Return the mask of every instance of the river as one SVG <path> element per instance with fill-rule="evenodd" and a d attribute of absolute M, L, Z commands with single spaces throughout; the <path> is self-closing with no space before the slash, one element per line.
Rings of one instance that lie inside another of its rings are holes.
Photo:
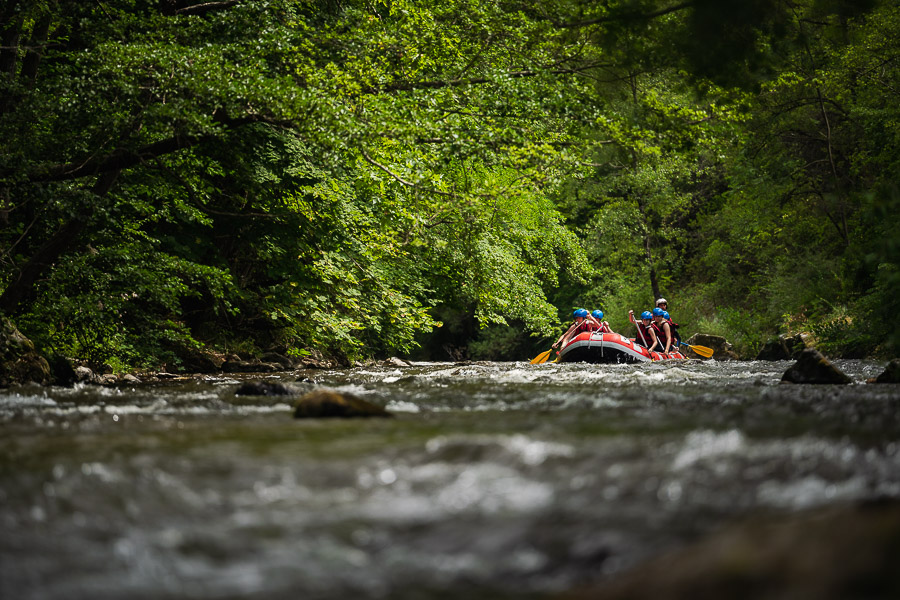
<path fill-rule="evenodd" d="M 856 383 L 846 386 L 778 385 L 789 363 L 673 361 L 638 365 L 491 363 L 417 363 L 407 368 L 385 367 L 301 371 L 273 376 L 205 377 L 121 387 L 19 388 L 0 391 L 0 596 L 11 599 L 134 598 L 549 598 L 573 587 L 607 580 L 649 558 L 697 540 L 728 523 L 757 514 L 779 514 L 876 498 L 900 498 L 900 426 L 897 385 L 865 385 L 863 380 L 881 373 L 883 362 L 835 361 Z M 394 419 L 294 420 L 287 398 L 235 396 L 240 381 L 264 378 L 291 386 L 299 394 L 324 385 L 385 405 Z"/>

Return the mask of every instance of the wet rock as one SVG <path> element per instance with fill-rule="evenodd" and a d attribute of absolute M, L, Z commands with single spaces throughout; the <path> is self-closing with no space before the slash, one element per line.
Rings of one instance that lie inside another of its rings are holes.
<path fill-rule="evenodd" d="M 176 370 L 183 373 L 204 373 L 202 374 L 216 373 L 220 371 L 224 362 L 224 358 L 213 353 L 195 349 L 180 348 L 178 351 L 178 358 L 180 362 Z"/>
<path fill-rule="evenodd" d="M 235 392 L 235 395 L 262 396 L 286 396 L 295 394 L 285 385 L 275 382 L 265 382 L 260 381 L 256 382 L 246 382 L 240 385 Z"/>
<path fill-rule="evenodd" d="M 564 595 L 567 600 L 583 600 L 598 598 L 613 600 L 648 598 L 663 600 L 708 598 L 749 599 L 837 600 L 847 598 L 897 598 L 900 585 L 900 510 L 900 501 L 886 500 L 852 507 L 839 507 L 779 518 L 756 518 L 726 528 L 693 545 L 638 566 L 605 584 Z"/>
<path fill-rule="evenodd" d="M 382 366 L 393 367 L 407 367 L 411 366 L 411 363 L 397 357 L 392 357 L 382 362 Z"/>
<path fill-rule="evenodd" d="M 808 347 L 809 334 L 797 334 L 793 336 L 782 335 L 776 338 L 770 340 L 765 344 L 757 355 L 756 360 L 774 361 L 785 360 L 796 360 L 802 351 Z"/>
<path fill-rule="evenodd" d="M 141 383 L 141 380 L 133 374 L 126 374 L 121 377 L 121 382 L 125 384 L 137 384 Z"/>
<path fill-rule="evenodd" d="M 263 362 L 278 365 L 283 370 L 294 370 L 294 363 L 287 357 L 281 354 L 274 352 L 267 352 L 260 357 L 260 361 Z"/>
<path fill-rule="evenodd" d="M 707 334 L 697 333 L 684 342 L 690 345 L 704 346 L 714 350 L 712 360 L 739 360 L 738 356 L 733 350 L 733 346 L 724 337 Z M 681 345 L 682 350 L 688 350 L 686 356 L 693 358 L 704 358 Z"/>
<path fill-rule="evenodd" d="M 266 373 L 275 372 L 281 370 L 280 366 L 270 363 L 252 361 L 234 360 L 227 360 L 222 365 L 222 371 L 228 373 Z"/>
<path fill-rule="evenodd" d="M 75 373 L 76 382 L 81 383 L 94 384 L 98 382 L 98 376 L 89 368 L 83 365 L 75 367 L 74 371 Z"/>
<path fill-rule="evenodd" d="M 846 384 L 852 383 L 852 379 L 835 366 L 816 349 L 808 348 L 800 353 L 798 361 L 786 371 L 781 379 L 781 383 Z"/>
<path fill-rule="evenodd" d="M 308 393 L 297 400 L 294 405 L 294 418 L 363 417 L 389 417 L 393 416 L 382 407 L 352 395 L 326 389 L 319 389 Z"/>
<path fill-rule="evenodd" d="M 35 351 L 34 344 L 26 337 L 6 318 L 1 318 L 0 323 L 0 387 L 16 384 L 33 383 L 46 384 L 51 381 L 50 367 L 47 361 Z"/>
<path fill-rule="evenodd" d="M 51 380 L 54 385 L 72 387 L 77 380 L 77 378 L 73 364 L 73 361 L 63 356 L 57 354 L 53 354 L 48 358 L 48 362 L 51 373 Z"/>
<path fill-rule="evenodd" d="M 98 377 L 98 384 L 105 386 L 110 386 L 118 384 L 118 379 L 115 375 L 111 374 L 104 374 Z"/>
<path fill-rule="evenodd" d="M 893 359 L 886 367 L 884 372 L 869 382 L 873 383 L 900 383 L 900 359 Z"/>

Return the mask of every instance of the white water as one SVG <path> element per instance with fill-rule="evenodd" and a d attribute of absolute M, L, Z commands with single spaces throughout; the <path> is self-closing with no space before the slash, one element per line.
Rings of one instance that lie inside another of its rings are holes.
<path fill-rule="evenodd" d="M 756 512 L 789 512 L 880 497 L 900 498 L 900 423 L 896 414 L 897 386 L 868 386 L 861 382 L 881 371 L 878 363 L 851 361 L 840 364 L 858 383 L 839 387 L 778 385 L 787 363 L 707 363 L 689 361 L 647 365 L 420 364 L 406 369 L 374 368 L 288 374 L 275 378 L 301 393 L 322 385 L 362 396 L 395 412 L 394 420 L 292 420 L 289 399 L 235 397 L 236 379 L 211 379 L 121 388 L 22 389 L 0 392 L 0 592 L 4 598 L 297 598 L 453 598 L 544 597 L 613 575 L 648 557 Z"/>

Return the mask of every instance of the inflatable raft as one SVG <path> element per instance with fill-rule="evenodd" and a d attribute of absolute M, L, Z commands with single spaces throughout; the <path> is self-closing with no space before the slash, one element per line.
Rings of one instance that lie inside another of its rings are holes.
<path fill-rule="evenodd" d="M 647 362 L 674 359 L 685 359 L 684 355 L 676 351 L 665 353 L 650 351 L 633 340 L 616 333 L 584 332 L 575 337 L 560 350 L 557 362 L 617 363 L 624 363 Z"/>

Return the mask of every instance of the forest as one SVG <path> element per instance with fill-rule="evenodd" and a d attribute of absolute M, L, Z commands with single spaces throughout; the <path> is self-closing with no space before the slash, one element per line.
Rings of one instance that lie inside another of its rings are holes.
<path fill-rule="evenodd" d="M 395 355 L 440 360 L 522 360 L 543 349 L 565 329 L 575 308 L 602 309 L 616 332 L 634 335 L 626 313 L 648 309 L 662 295 L 685 336 L 698 332 L 726 336 L 742 358 L 752 358 L 766 340 L 780 334 L 809 333 L 823 352 L 835 357 L 896 356 L 900 331 L 879 323 L 900 313 L 900 7 L 891 0 L 548 0 L 536 3 L 516 0 L 91 0 L 2 0 L 0 18 L 0 311 L 43 353 L 110 365 L 116 370 L 182 367 L 194 353 L 332 357 L 345 362 Z"/>

